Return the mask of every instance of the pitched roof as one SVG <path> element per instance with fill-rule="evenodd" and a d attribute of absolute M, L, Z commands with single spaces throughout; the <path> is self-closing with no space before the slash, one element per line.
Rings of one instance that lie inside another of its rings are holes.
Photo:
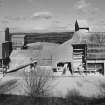
<path fill-rule="evenodd" d="M 105 33 L 99 32 L 84 32 L 78 31 L 76 32 L 75 32 L 72 38 L 73 39 L 72 44 L 93 44 L 96 45 L 94 44 L 99 45 L 105 45 Z"/>
<path fill-rule="evenodd" d="M 52 62 L 53 66 L 57 66 L 55 65 L 59 62 L 72 62 L 72 54 L 73 50 L 72 45 L 72 39 L 69 40 L 60 45 L 54 49 L 53 48 L 52 55 L 53 53 L 52 57 L 53 61 Z"/>

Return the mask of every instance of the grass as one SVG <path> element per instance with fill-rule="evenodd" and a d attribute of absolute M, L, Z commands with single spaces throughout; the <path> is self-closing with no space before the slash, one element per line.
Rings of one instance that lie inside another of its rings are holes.
<path fill-rule="evenodd" d="M 11 80 L 6 82 L 0 86 L 0 92 L 1 90 L 0 97 L 0 105 L 105 105 L 105 95 L 101 96 L 103 97 L 100 96 L 96 98 L 94 97 L 95 98 L 91 97 L 85 97 L 81 96 L 81 94 L 75 89 L 71 89 L 73 90 L 68 91 L 68 93 L 65 98 L 59 97 L 34 97 L 22 95 L 18 95 L 6 94 L 1 94 L 4 92 L 10 91 L 12 89 L 16 86 L 17 80 L 13 79 L 15 80 Z M 105 86 L 103 81 L 100 86 L 100 90 L 101 89 L 105 90 Z"/>
<path fill-rule="evenodd" d="M 70 102 L 70 105 L 103 105 L 103 102 L 105 105 L 105 97 L 93 97 L 95 98 L 91 97 L 87 97 L 81 96 L 79 92 L 75 89 L 74 89 L 70 91 L 69 91 L 66 97 L 66 105 L 69 105 Z"/>
<path fill-rule="evenodd" d="M 16 86 L 17 88 L 17 79 L 7 80 L 4 84 L 2 81 L 2 84 L 0 86 L 0 105 L 105 105 L 105 83 L 103 78 L 97 80 L 97 78 L 92 78 L 91 76 L 91 79 L 87 78 L 81 78 L 80 81 L 77 81 L 78 78 L 69 78 L 68 80 L 66 77 L 64 82 L 64 78 L 59 80 L 61 81 L 59 82 L 63 82 L 63 84 L 66 82 L 68 82 L 65 84 L 70 83 L 71 83 L 71 85 L 68 85 L 69 88 L 72 85 L 74 85 L 70 82 L 72 81 L 76 83 L 79 88 L 82 88 L 82 85 L 86 84 L 84 83 L 86 82 L 90 84 L 91 82 L 91 84 L 95 83 L 93 84 L 97 86 L 99 85 L 100 89 L 103 94 L 100 96 L 96 97 L 92 98 L 94 97 L 89 97 L 81 96 L 80 92 L 73 87 L 71 88 L 74 88 L 70 90 L 68 87 L 68 93 L 65 98 L 59 97 L 50 97 L 46 96 L 45 98 L 45 96 L 41 97 L 42 96 L 36 97 L 38 96 L 34 97 L 22 95 L 18 95 L 4 94 L 3 93 L 7 92 L 15 88 Z M 14 74 L 13 72 L 11 75 L 13 76 Z M 60 85 L 60 89 L 61 87 L 62 85 Z M 10 74 L 8 75 L 10 76 Z M 87 84 L 86 86 L 88 86 Z M 63 86 L 62 88 L 64 88 Z M 20 75 L 20 72 L 19 73 Z M 76 81 L 73 81 L 74 80 Z M 98 84 L 95 84 L 96 83 Z"/>
<path fill-rule="evenodd" d="M 101 97 L 100 96 L 96 98 L 94 97 L 95 98 L 91 97 L 85 97 L 81 96 L 79 92 L 75 89 L 74 89 L 70 91 L 69 90 L 67 96 L 65 98 L 59 97 L 34 97 L 22 95 L 18 95 L 6 94 L 2 94 L 1 92 L 0 97 L 0 105 L 105 105 L 105 96 Z M 2 92 L 5 91 L 9 91 L 11 89 L 15 86 L 16 86 L 16 80 L 11 80 L 0 86 L 0 90 L 2 90 Z M 105 84 L 101 84 L 102 87 L 99 87 L 105 90 L 104 85 Z M 10 86 L 9 87 L 9 88 L 6 87 Z"/>
<path fill-rule="evenodd" d="M 4 84 L 0 85 L 0 94 L 7 92 L 16 87 L 17 80 L 13 79 L 15 80 L 10 80 L 5 82 Z"/>
<path fill-rule="evenodd" d="M 1 94 L 0 97 L 0 105 L 105 105 L 105 97 L 101 98 L 90 98 L 79 96 L 72 96 L 72 99 L 71 97 L 67 98 L 50 97 L 38 97 L 34 98 L 27 96 L 13 95 Z"/>

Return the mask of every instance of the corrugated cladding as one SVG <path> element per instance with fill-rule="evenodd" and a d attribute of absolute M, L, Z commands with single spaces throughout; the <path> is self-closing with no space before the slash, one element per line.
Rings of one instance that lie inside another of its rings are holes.
<path fill-rule="evenodd" d="M 9 57 L 10 53 L 10 42 L 4 42 L 6 43 L 1 43 L 0 46 L 0 59 L 4 59 Z"/>
<path fill-rule="evenodd" d="M 2 43 L 0 43 L 0 59 L 2 59 L 3 50 L 2 45 Z"/>
<path fill-rule="evenodd" d="M 93 59 L 104 60 L 105 58 L 105 33 L 93 33 L 89 35 L 91 36 L 86 39 L 88 39 L 87 42 L 87 59 Z"/>
<path fill-rule="evenodd" d="M 20 47 L 24 46 L 25 42 L 25 35 L 16 35 L 12 36 L 12 41 L 13 47 Z"/>
<path fill-rule="evenodd" d="M 4 31 L 0 31 L 0 43 L 6 42 L 5 41 L 5 32 Z"/>
<path fill-rule="evenodd" d="M 75 33 L 73 37 L 73 44 L 86 44 L 87 46 L 87 59 L 91 59 L 89 60 L 95 59 L 102 60 L 100 59 L 105 59 L 105 33 L 97 32 L 85 32 L 87 33 L 79 32 L 79 31 Z"/>
<path fill-rule="evenodd" d="M 4 43 L 6 41 L 10 41 L 9 29 L 8 28 L 4 31 L 0 31 L 0 43 Z"/>

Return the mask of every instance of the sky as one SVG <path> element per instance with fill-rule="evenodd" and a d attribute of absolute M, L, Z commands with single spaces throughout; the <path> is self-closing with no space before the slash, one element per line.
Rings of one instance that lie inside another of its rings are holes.
<path fill-rule="evenodd" d="M 0 0 L 0 27 L 1 29 L 5 29 L 5 27 L 9 27 L 11 29 L 19 31 L 21 30 L 23 31 L 42 30 L 49 30 L 53 31 L 60 30 L 74 30 L 74 26 L 76 19 L 84 22 L 87 23 L 90 28 L 90 31 L 101 31 L 105 32 L 105 12 L 104 14 L 105 8 L 105 0 Z"/>

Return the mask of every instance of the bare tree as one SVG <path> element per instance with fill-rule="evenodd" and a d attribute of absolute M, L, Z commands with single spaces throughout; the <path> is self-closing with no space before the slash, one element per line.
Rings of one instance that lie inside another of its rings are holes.
<path fill-rule="evenodd" d="M 28 95 L 34 97 L 45 96 L 49 94 L 49 90 L 51 87 L 50 82 L 52 81 L 53 77 L 51 70 L 45 70 L 44 68 L 40 68 L 38 65 L 36 68 L 33 68 L 35 69 L 27 73 L 25 71 L 25 80 L 27 88 L 27 91 Z"/>

